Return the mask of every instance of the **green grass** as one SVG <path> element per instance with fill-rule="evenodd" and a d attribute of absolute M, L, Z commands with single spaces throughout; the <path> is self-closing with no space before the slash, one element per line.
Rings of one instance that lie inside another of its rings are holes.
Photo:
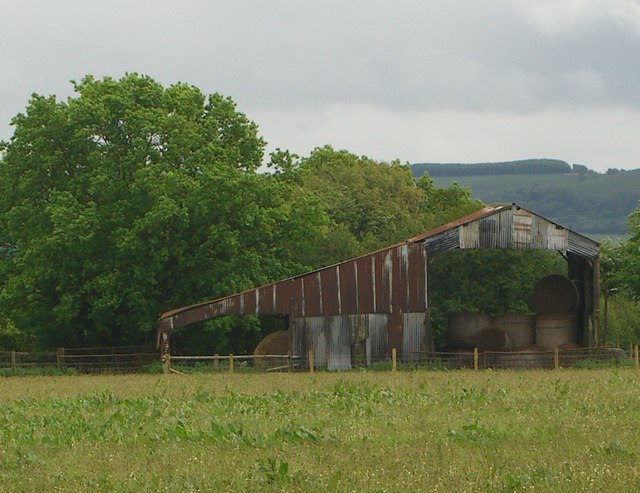
<path fill-rule="evenodd" d="M 636 491 L 640 490 L 639 445 L 636 435 L 639 404 L 640 372 L 630 369 L 598 369 L 514 372 L 432 371 L 293 374 L 222 374 L 22 377 L 0 379 L 0 484 L 3 492 L 19 491 L 369 491 Z"/>

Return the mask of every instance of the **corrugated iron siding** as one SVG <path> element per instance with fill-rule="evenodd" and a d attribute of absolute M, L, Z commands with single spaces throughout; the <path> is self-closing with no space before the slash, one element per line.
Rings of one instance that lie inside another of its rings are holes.
<path fill-rule="evenodd" d="M 388 333 L 387 329 L 388 321 L 388 315 L 384 314 L 367 314 L 368 336 L 366 340 L 366 361 L 369 365 L 373 362 L 383 361 L 389 358 L 389 354 Z"/>
<path fill-rule="evenodd" d="M 427 256 L 456 248 L 495 248 L 528 250 L 537 249 L 560 250 L 591 260 L 598 259 L 599 244 L 514 204 L 485 208 L 448 224 L 414 237 L 407 241 L 370 254 L 306 274 L 219 299 L 166 312 L 159 321 L 159 331 L 167 331 L 196 322 L 224 315 L 258 314 L 263 315 L 288 314 L 293 318 L 366 314 L 370 317 L 375 314 L 384 315 L 384 348 L 398 344 L 408 323 L 414 327 L 414 322 L 403 319 L 408 313 L 424 313 L 427 308 Z M 375 349 L 382 336 L 370 333 L 366 343 L 368 348 L 373 343 L 370 354 L 378 354 Z M 370 330 L 379 330 L 371 318 L 366 323 Z M 410 349 L 403 347 L 405 353 L 409 355 Z M 419 342 L 409 344 L 417 347 Z M 383 323 L 379 317 L 376 323 Z"/>
<path fill-rule="evenodd" d="M 569 251 L 583 257 L 594 259 L 599 256 L 599 248 L 598 244 L 593 242 L 592 240 L 570 230 L 568 235 Z"/>
<path fill-rule="evenodd" d="M 262 315 L 287 314 L 306 317 L 366 313 L 390 313 L 394 305 L 404 312 L 426 311 L 427 301 L 426 296 L 427 268 L 426 253 L 422 244 L 403 244 L 378 252 L 301 276 L 257 288 L 191 308 L 165 319 L 171 329 L 201 320 L 224 315 L 239 315 L 258 314 Z"/>
<path fill-rule="evenodd" d="M 391 348 L 389 342 L 389 316 L 384 314 L 366 314 L 362 315 L 347 315 L 299 317 L 291 320 L 290 329 L 292 333 L 292 352 L 306 358 L 309 348 L 314 351 L 315 368 L 327 368 L 331 370 L 346 370 L 359 363 L 355 360 L 354 347 L 364 347 L 366 354 L 363 362 L 369 363 L 390 360 Z M 403 327 L 399 334 L 400 340 L 398 351 L 400 360 L 410 362 L 417 361 L 424 349 L 425 335 L 424 325 L 426 313 L 405 313 L 402 318 Z"/>
<path fill-rule="evenodd" d="M 402 360 L 406 362 L 416 362 L 422 359 L 423 353 L 425 350 L 425 312 L 420 313 L 404 313 L 403 318 L 402 356 Z"/>
<path fill-rule="evenodd" d="M 424 240 L 425 249 L 429 255 L 433 255 L 454 249 L 460 247 L 460 240 L 459 233 L 460 227 L 456 227 L 452 229 L 447 230 L 432 237 L 429 237 Z"/>
<path fill-rule="evenodd" d="M 460 248 L 466 249 L 491 248 L 526 250 L 542 249 L 566 251 L 569 247 L 568 230 L 524 209 L 512 208 L 458 227 Z"/>

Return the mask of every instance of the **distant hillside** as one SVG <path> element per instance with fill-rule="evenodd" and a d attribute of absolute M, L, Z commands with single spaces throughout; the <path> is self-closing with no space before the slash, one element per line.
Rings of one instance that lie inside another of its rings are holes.
<path fill-rule="evenodd" d="M 414 176 L 422 176 L 426 171 L 431 177 L 443 176 L 497 175 L 506 174 L 533 174 L 562 173 L 570 173 L 573 169 L 567 162 L 553 159 L 528 159 L 522 160 L 505 162 L 485 163 L 417 163 L 412 165 L 413 172 Z"/>
<path fill-rule="evenodd" d="M 629 171 L 610 170 L 607 174 L 599 174 L 582 165 L 570 165 L 564 161 L 548 159 L 533 159 L 499 163 L 456 164 L 452 163 L 420 163 L 412 165 L 413 175 L 418 177 L 427 171 L 438 187 L 446 187 L 455 182 L 472 190 L 473 196 L 488 204 L 515 202 L 576 231 L 596 236 L 620 236 L 626 234 L 626 218 L 638 205 L 640 198 L 640 169 Z"/>

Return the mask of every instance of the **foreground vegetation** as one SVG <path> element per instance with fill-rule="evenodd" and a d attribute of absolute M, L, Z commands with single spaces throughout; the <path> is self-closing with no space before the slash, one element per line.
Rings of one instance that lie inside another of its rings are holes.
<path fill-rule="evenodd" d="M 640 447 L 635 437 L 640 373 L 627 369 L 514 372 L 369 372 L 262 375 L 178 375 L 24 377 L 0 380 L 0 483 L 5 491 L 509 491 L 524 489 L 538 491 L 638 491 L 640 475 L 637 465 Z"/>

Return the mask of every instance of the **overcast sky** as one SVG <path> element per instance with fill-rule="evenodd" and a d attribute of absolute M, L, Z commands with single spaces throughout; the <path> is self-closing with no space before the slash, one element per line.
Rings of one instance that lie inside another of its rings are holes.
<path fill-rule="evenodd" d="M 148 75 L 166 85 L 180 81 L 196 85 L 205 93 L 219 92 L 234 99 L 240 110 L 257 123 L 270 148 L 281 147 L 306 156 L 315 147 L 327 144 L 379 160 L 398 159 L 411 162 L 462 162 L 499 161 L 535 157 L 558 158 L 602 171 L 611 168 L 640 169 L 640 0 L 337 0 L 180 0 L 16 0 L 3 2 L 0 20 L 0 140 L 12 135 L 11 118 L 24 109 L 32 92 L 64 98 L 74 95 L 69 81 L 86 75 L 119 77 L 128 71 Z"/>

